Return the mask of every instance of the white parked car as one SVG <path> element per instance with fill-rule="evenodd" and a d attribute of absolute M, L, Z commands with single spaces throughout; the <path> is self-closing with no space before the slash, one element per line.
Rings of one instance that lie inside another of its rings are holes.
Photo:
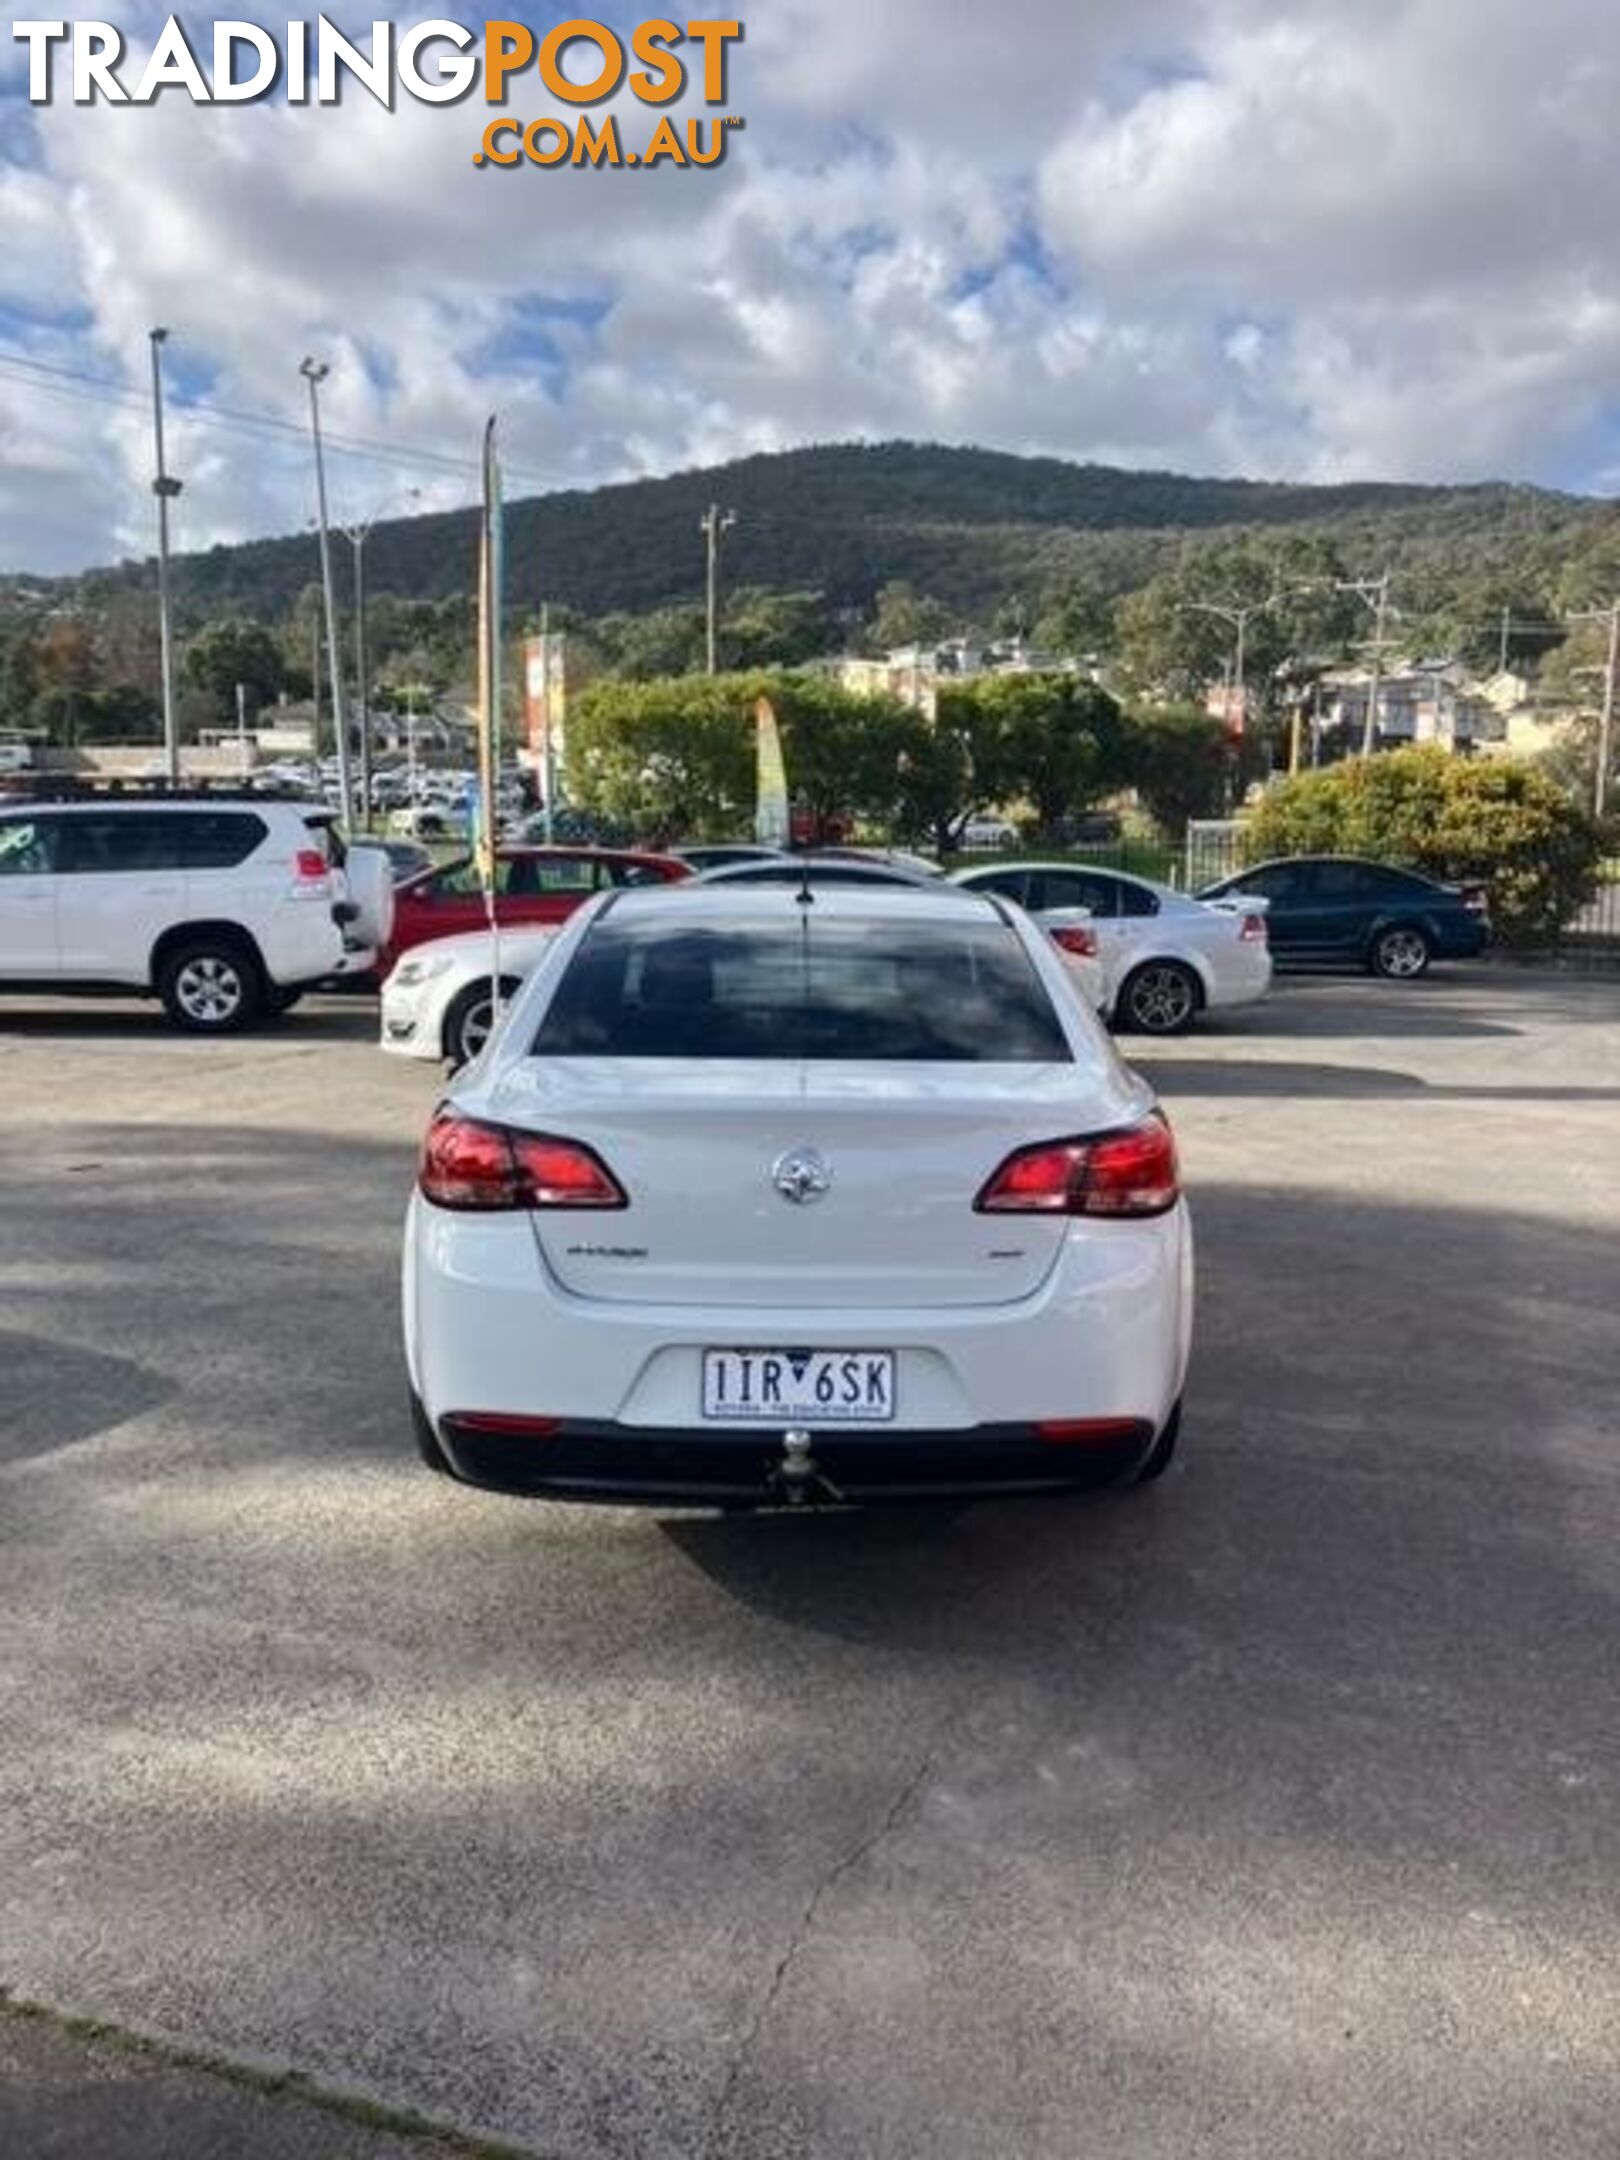
<path fill-rule="evenodd" d="M 477 1062 L 452 1083 L 427 1132 L 403 1242 L 403 1330 L 420 1448 L 431 1465 L 473 1485 L 556 1497 L 745 1506 L 981 1492 L 1043 1492 L 1156 1477 L 1175 1448 L 1192 1312 L 1192 1241 L 1170 1131 L 1147 1084 L 1123 1064 L 1048 941 L 1019 910 L 966 894 L 824 887 L 807 903 L 789 888 L 620 891 L 589 902 L 563 925 Z"/>
<path fill-rule="evenodd" d="M 1208 905 L 1170 887 L 1120 871 L 1076 863 L 1038 862 L 960 870 L 953 881 L 973 891 L 997 893 L 1022 905 L 1055 936 L 1069 923 L 1085 922 L 1096 936 L 1106 981 L 1105 1008 L 1117 1025 L 1152 1034 L 1177 1034 L 1189 1028 L 1202 1010 L 1252 1003 L 1270 990 L 1272 969 L 1264 909 L 1235 910 Z"/>
<path fill-rule="evenodd" d="M 408 948 L 382 985 L 380 1047 L 394 1055 L 461 1066 L 480 1055 L 496 1021 L 495 969 L 500 970 L 500 1002 L 504 1006 L 547 953 L 561 925 L 509 927 L 500 932 L 498 959 L 492 933 L 481 931 L 434 939 Z"/>
<path fill-rule="evenodd" d="M 325 978 L 368 969 L 392 921 L 370 864 L 356 870 L 367 901 L 356 902 L 344 866 L 344 847 L 322 807 L 249 796 L 95 796 L 9 805 L 0 815 L 0 989 L 59 992 L 123 990 L 156 995 L 176 1025 L 197 1033 L 225 1033 L 290 1007 L 305 988 Z"/>
<path fill-rule="evenodd" d="M 969 819 L 958 836 L 962 849 L 980 851 L 1016 847 L 1018 835 L 1015 827 L 1005 819 L 989 817 Z"/>

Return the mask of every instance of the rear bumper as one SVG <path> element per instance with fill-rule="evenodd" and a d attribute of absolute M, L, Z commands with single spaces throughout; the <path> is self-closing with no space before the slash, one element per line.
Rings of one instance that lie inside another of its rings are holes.
<path fill-rule="evenodd" d="M 1182 1392 L 1192 1318 L 1192 1239 L 1184 1207 L 1152 1220 L 1073 1223 L 1060 1260 L 1034 1295 L 1006 1304 L 925 1309 L 676 1306 L 592 1301 L 563 1291 L 543 1264 L 531 1222 L 521 1215 L 458 1215 L 413 1195 L 403 1248 L 402 1314 L 411 1385 L 461 1477 L 500 1489 L 580 1497 L 667 1500 L 695 1496 L 737 1506 L 770 1502 L 788 1418 L 731 1426 L 702 1419 L 704 1347 L 808 1345 L 894 1354 L 894 1424 L 828 1423 L 811 1428 L 812 1452 L 839 1488 L 874 1498 L 972 1490 L 1059 1490 L 1111 1482 L 1134 1471 Z M 1037 1428 L 1049 1421 L 1128 1420 L 1123 1437 L 1042 1439 Z M 458 1422 L 464 1412 L 518 1429 L 472 1432 Z"/>
<path fill-rule="evenodd" d="M 1463 959 L 1477 957 L 1487 949 L 1491 942 L 1492 931 L 1488 918 L 1471 917 L 1464 921 L 1444 920 L 1437 926 L 1436 957 Z"/>
<path fill-rule="evenodd" d="M 1273 962 L 1269 947 L 1263 940 L 1240 942 L 1236 953 L 1223 954 L 1220 965 L 1208 968 L 1205 984 L 1206 1005 L 1210 1008 L 1232 1007 L 1258 1001 L 1266 996 L 1272 986 Z"/>
<path fill-rule="evenodd" d="M 744 1509 L 792 1504 L 780 1437 L 763 1431 L 637 1429 L 606 1422 L 568 1421 L 546 1435 L 471 1431 L 451 1414 L 437 1427 L 440 1448 L 457 1479 L 501 1493 L 626 1505 L 699 1505 Z M 801 1489 L 806 1504 L 891 1504 L 930 1499 L 1054 1494 L 1107 1487 L 1134 1477 L 1152 1447 L 1156 1429 L 1145 1419 L 1105 1441 L 1048 1441 L 1026 1425 L 980 1426 L 961 1431 L 866 1433 L 832 1430 L 811 1436 L 813 1474 Z"/>

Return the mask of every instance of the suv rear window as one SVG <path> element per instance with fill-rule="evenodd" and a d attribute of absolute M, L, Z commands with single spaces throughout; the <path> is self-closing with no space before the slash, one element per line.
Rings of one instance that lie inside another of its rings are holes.
<path fill-rule="evenodd" d="M 263 819 L 252 812 L 240 811 L 187 812 L 183 817 L 181 839 L 184 866 L 189 869 L 218 869 L 235 867 L 246 860 L 264 840 L 268 830 Z"/>
<path fill-rule="evenodd" d="M 679 928 L 665 916 L 638 921 L 608 920 L 594 926 L 566 969 L 531 1046 L 536 1056 L 572 1056 L 1041 1063 L 1071 1061 L 1071 1051 L 1043 984 L 1015 932 L 1002 922 L 801 922 L 799 918 Z"/>

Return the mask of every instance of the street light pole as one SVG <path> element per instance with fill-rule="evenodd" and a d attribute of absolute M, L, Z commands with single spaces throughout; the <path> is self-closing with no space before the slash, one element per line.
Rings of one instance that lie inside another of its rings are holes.
<path fill-rule="evenodd" d="M 383 506 L 378 506 L 366 520 L 344 529 L 353 549 L 355 626 L 356 716 L 359 745 L 359 778 L 363 820 L 369 825 L 372 809 L 372 732 L 370 719 L 365 622 L 366 592 L 364 580 L 364 550 L 370 532 L 383 514 Z M 420 489 L 412 487 L 406 499 L 413 501 L 419 497 Z"/>
<path fill-rule="evenodd" d="M 1232 665 L 1231 689 L 1227 697 L 1227 718 L 1230 723 L 1234 695 L 1240 721 L 1246 725 L 1246 681 L 1247 631 L 1250 620 L 1273 609 L 1289 599 L 1303 596 L 1321 589 L 1313 582 L 1275 590 L 1264 599 L 1240 604 L 1185 601 L 1177 604 L 1183 611 L 1207 613 L 1232 626 L 1235 632 L 1235 653 Z"/>
<path fill-rule="evenodd" d="M 330 693 L 334 725 L 343 825 L 348 826 L 353 814 L 348 741 L 337 638 L 323 450 L 319 418 L 318 385 L 329 373 L 328 365 L 306 356 L 300 365 L 300 373 L 308 382 L 312 433 L 317 485 L 319 535 Z"/>
<path fill-rule="evenodd" d="M 355 698 L 359 748 L 359 780 L 362 824 L 369 826 L 372 808 L 371 761 L 368 691 L 366 675 L 364 550 L 369 527 L 363 526 L 348 532 L 354 555 L 354 594 Z"/>
<path fill-rule="evenodd" d="M 717 671 L 717 612 L 719 547 L 722 536 L 736 524 L 734 512 L 722 512 L 718 505 L 711 503 L 699 525 L 706 538 L 706 672 L 712 677 Z"/>
<path fill-rule="evenodd" d="M 158 555 L 161 694 L 166 774 L 171 784 L 177 784 L 180 777 L 179 745 L 174 695 L 169 553 L 169 502 L 180 494 L 182 483 L 168 474 L 165 468 L 161 349 L 169 334 L 165 327 L 155 326 L 149 332 L 151 363 L 156 473 L 151 487 L 158 504 Z"/>

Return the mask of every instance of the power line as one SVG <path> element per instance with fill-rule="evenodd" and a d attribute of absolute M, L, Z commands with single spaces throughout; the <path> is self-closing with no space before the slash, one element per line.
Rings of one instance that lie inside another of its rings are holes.
<path fill-rule="evenodd" d="M 144 413 L 145 405 L 140 395 L 117 379 L 68 368 L 14 352 L 0 351 L 0 375 L 32 389 Z M 437 471 L 449 476 L 472 478 L 478 471 L 477 461 L 421 446 L 382 443 L 368 438 L 329 433 L 325 438 L 330 448 L 347 456 L 416 471 Z M 273 413 L 252 411 L 170 394 L 169 406 L 197 424 L 274 435 L 295 447 L 302 442 L 304 430 L 300 422 Z M 513 477 L 541 489 L 549 484 L 540 475 L 509 467 Z"/>

